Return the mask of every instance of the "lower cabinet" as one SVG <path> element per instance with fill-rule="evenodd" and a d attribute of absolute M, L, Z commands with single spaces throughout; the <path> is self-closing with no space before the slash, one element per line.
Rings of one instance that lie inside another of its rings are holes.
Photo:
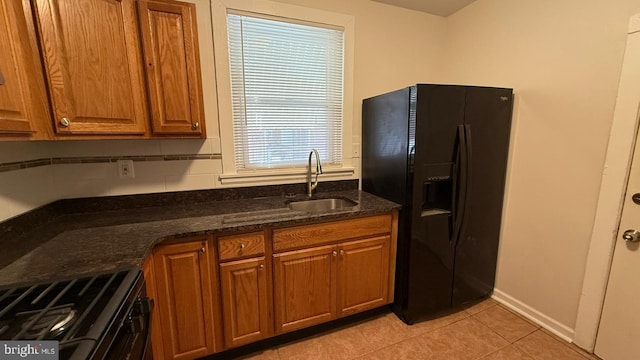
<path fill-rule="evenodd" d="M 276 332 L 282 333 L 326 322 L 340 317 L 375 308 L 388 303 L 389 265 L 389 236 L 374 238 L 328 246 L 323 246 L 282 253 L 274 255 L 275 276 L 274 280 L 275 294 Z"/>
<path fill-rule="evenodd" d="M 266 270 L 264 256 L 253 259 L 249 259 L 220 264 L 221 292 L 223 311 L 224 332 L 225 346 L 229 348 L 239 346 L 265 338 L 270 335 L 269 307 Z"/>
<path fill-rule="evenodd" d="M 336 254 L 335 246 L 322 246 L 313 248 L 294 251 L 274 255 L 274 283 L 276 330 L 278 334 L 326 322 L 336 318 Z"/>
<path fill-rule="evenodd" d="M 155 303 L 160 316 L 161 332 L 164 356 L 167 359 L 192 359 L 210 354 L 221 349 L 216 348 L 216 339 L 217 333 L 214 318 L 214 294 L 212 276 L 212 269 L 211 242 L 206 237 L 195 240 L 177 244 L 161 245 L 155 248 L 153 254 L 157 296 Z"/>
<path fill-rule="evenodd" d="M 381 237 L 345 243 L 338 247 L 338 287 L 337 298 L 338 316 L 345 316 L 378 307 L 389 303 L 389 286 L 390 236 Z"/>
<path fill-rule="evenodd" d="M 393 284 L 395 261 L 395 239 L 397 228 L 397 213 L 276 229 L 267 228 L 258 232 L 190 238 L 179 243 L 161 244 L 154 249 L 152 258 L 145 261 L 143 268 L 147 282 L 147 293 L 156 301 L 151 326 L 153 355 L 155 359 L 194 359 L 284 333 L 308 327 L 381 306 L 393 302 Z"/>

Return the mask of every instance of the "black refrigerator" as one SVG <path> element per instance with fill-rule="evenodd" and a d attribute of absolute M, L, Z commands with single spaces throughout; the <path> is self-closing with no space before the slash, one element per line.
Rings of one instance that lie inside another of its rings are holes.
<path fill-rule="evenodd" d="M 454 85 L 420 84 L 363 100 L 362 143 L 362 190 L 403 205 L 399 215 L 395 300 L 393 306 L 395 312 L 406 324 L 431 317 L 442 311 L 490 296 L 494 286 L 501 221 L 513 102 L 513 89 Z"/>

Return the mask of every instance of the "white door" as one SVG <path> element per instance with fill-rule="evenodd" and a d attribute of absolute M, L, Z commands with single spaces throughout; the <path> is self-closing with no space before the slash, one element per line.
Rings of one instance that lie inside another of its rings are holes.
<path fill-rule="evenodd" d="M 596 341 L 595 354 L 606 360 L 640 360 L 640 231 L 640 144 L 637 140 L 619 229 L 609 280 L 606 293 L 603 311 Z M 638 194 L 639 205 L 633 201 L 634 194 Z"/>
<path fill-rule="evenodd" d="M 595 354 L 606 360 L 640 360 L 640 138 L 636 137 L 636 143 L 620 220 L 604 303 L 594 350 Z M 640 102 L 640 87 L 638 83 L 640 76 L 640 14 L 631 18 L 624 64 L 623 76 L 620 86 L 625 90 L 618 93 L 618 105 L 616 105 L 616 115 L 637 122 Z"/>
<path fill-rule="evenodd" d="M 640 141 L 637 139 L 628 180 L 627 188 L 609 277 L 602 314 L 596 340 L 595 354 L 606 360 L 640 360 Z M 629 35 L 625 62 L 632 60 L 636 73 L 640 67 L 640 32 Z M 637 119 L 638 113 L 638 94 L 629 94 L 634 96 L 635 114 L 627 114 Z M 638 199 L 634 203 L 634 194 L 638 194 Z"/>

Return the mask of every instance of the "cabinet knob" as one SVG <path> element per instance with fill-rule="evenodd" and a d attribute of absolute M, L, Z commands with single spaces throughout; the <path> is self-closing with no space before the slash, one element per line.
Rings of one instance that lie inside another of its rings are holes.
<path fill-rule="evenodd" d="M 264 268 L 264 264 L 260 264 L 259 267 L 260 270 L 263 270 Z"/>
<path fill-rule="evenodd" d="M 59 124 L 64 127 L 68 127 L 70 124 L 70 119 L 66 117 L 64 117 L 60 120 Z"/>
<path fill-rule="evenodd" d="M 239 246 L 240 250 L 244 249 L 246 247 L 244 243 L 243 245 L 242 242 Z"/>
<path fill-rule="evenodd" d="M 201 247 L 199 251 L 199 253 L 203 254 L 204 253 L 206 252 L 206 248 L 205 247 Z"/>
<path fill-rule="evenodd" d="M 332 254 L 334 257 L 337 256 L 337 252 L 335 251 L 336 250 L 332 251 Z"/>
<path fill-rule="evenodd" d="M 340 255 L 343 256 L 344 256 L 345 253 L 344 250 L 341 249 L 340 251 Z"/>
<path fill-rule="evenodd" d="M 196 122 L 192 124 L 192 128 L 193 130 L 197 130 L 199 127 L 199 122 Z"/>

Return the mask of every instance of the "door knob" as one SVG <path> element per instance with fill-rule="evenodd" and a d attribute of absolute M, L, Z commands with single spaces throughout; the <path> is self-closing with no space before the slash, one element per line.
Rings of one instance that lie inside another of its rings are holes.
<path fill-rule="evenodd" d="M 636 193 L 632 195 L 632 201 L 636 204 L 640 205 L 640 193 Z"/>
<path fill-rule="evenodd" d="M 622 237 L 625 241 L 630 242 L 639 242 L 640 240 L 640 231 L 634 230 L 627 230 L 623 233 Z"/>

